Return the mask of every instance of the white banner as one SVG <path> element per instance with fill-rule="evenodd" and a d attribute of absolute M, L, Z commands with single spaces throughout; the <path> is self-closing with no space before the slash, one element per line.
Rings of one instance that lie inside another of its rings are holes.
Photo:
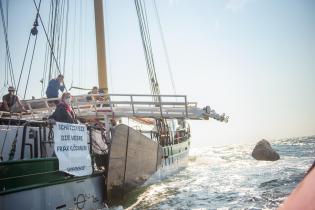
<path fill-rule="evenodd" d="M 92 170 L 91 159 L 89 151 L 89 148 L 87 140 L 88 134 L 86 126 L 84 125 L 73 124 L 56 122 L 56 125 L 54 125 L 54 147 L 55 153 L 59 161 L 59 170 L 77 176 L 83 176 L 92 174 Z"/>

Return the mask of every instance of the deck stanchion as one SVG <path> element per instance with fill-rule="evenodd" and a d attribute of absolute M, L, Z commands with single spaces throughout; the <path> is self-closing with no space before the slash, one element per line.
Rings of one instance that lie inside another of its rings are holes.
<path fill-rule="evenodd" d="M 185 106 L 186 118 L 188 118 L 187 104 L 187 98 L 188 97 L 184 96 L 185 102 Z"/>
<path fill-rule="evenodd" d="M 160 94 L 158 97 L 159 101 L 160 111 L 161 118 L 163 118 L 163 114 L 162 105 L 162 100 Z"/>
<path fill-rule="evenodd" d="M 33 110 L 30 103 L 27 103 L 29 109 L 34 120 L 34 115 Z"/>
<path fill-rule="evenodd" d="M 133 100 L 133 96 L 131 94 L 130 97 L 131 103 L 133 115 L 135 115 L 135 112 Z"/>

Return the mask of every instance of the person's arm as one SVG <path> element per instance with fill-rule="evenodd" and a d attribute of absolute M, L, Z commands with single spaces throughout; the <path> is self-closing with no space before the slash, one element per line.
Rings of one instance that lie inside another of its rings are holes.
<path fill-rule="evenodd" d="M 59 88 L 61 92 L 64 92 L 65 87 L 64 83 L 62 83 Z"/>
<path fill-rule="evenodd" d="M 17 101 L 17 102 L 19 106 L 22 111 L 26 112 L 26 110 L 22 104 L 17 96 L 16 95 Z"/>
<path fill-rule="evenodd" d="M 75 118 L 71 115 L 72 114 L 66 111 L 66 116 L 65 114 L 66 118 L 66 122 L 69 123 L 76 123 L 76 122 Z"/>
<path fill-rule="evenodd" d="M 9 112 L 10 110 L 6 100 L 5 101 L 3 97 L 3 106 L 5 109 L 5 110 Z"/>
<path fill-rule="evenodd" d="M 63 78 L 61 82 L 60 80 L 59 87 L 60 91 L 63 92 L 64 92 L 65 87 Z"/>

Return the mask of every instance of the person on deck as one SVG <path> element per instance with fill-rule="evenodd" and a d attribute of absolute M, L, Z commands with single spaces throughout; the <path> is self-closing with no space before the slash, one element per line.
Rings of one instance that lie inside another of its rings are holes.
<path fill-rule="evenodd" d="M 59 89 L 62 93 L 63 92 L 65 88 L 64 83 L 64 76 L 60 74 L 56 79 L 54 79 L 50 80 L 47 88 L 46 93 L 47 98 L 58 98 L 59 93 Z"/>
<path fill-rule="evenodd" d="M 96 86 L 95 85 L 92 89 L 93 90 L 87 93 L 89 94 L 98 94 L 98 87 Z"/>
<path fill-rule="evenodd" d="M 26 111 L 20 101 L 18 97 L 18 96 L 15 95 L 15 88 L 11 86 L 8 89 L 8 91 L 9 93 L 3 96 L 2 101 L 3 99 L 2 105 L 0 109 L 1 111 L 14 112 L 19 112 L 23 111 L 26 112 Z"/>
<path fill-rule="evenodd" d="M 96 86 L 94 86 L 91 91 L 88 92 L 89 95 L 96 94 L 98 94 L 98 87 Z M 87 100 L 89 101 L 96 100 L 98 99 L 94 96 L 87 96 Z"/>
<path fill-rule="evenodd" d="M 61 100 L 57 106 L 55 112 L 48 118 L 53 119 L 58 122 L 71 123 L 77 123 L 77 121 L 75 117 L 75 114 L 71 107 L 71 94 L 67 92 L 66 92 L 62 94 Z"/>
<path fill-rule="evenodd" d="M 92 96 L 87 96 L 87 100 L 90 101 L 94 100 L 99 101 L 103 101 L 103 97 L 98 95 L 94 96 L 96 95 Z M 95 86 L 91 89 L 93 90 L 88 92 L 89 95 L 96 94 L 101 94 L 100 89 L 99 90 L 97 86 Z"/>

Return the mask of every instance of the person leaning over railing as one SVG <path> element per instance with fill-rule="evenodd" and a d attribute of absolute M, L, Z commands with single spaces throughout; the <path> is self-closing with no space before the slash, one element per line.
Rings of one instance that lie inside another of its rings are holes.
<path fill-rule="evenodd" d="M 78 123 L 77 118 L 76 120 L 75 114 L 71 107 L 71 99 L 72 101 L 71 94 L 68 92 L 62 94 L 61 100 L 56 107 L 55 111 L 49 118 L 49 119 L 53 119 L 58 122 L 71 123 Z"/>

